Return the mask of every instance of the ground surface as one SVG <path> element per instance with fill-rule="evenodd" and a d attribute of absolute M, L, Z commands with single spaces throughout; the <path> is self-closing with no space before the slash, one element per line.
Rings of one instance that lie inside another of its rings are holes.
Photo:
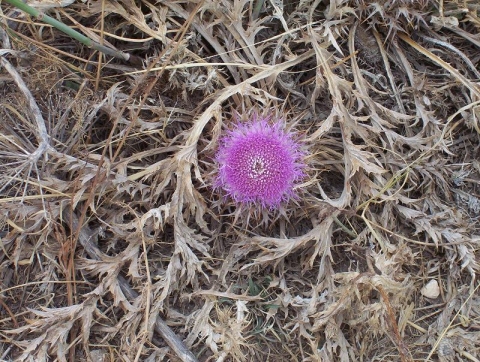
<path fill-rule="evenodd" d="M 112 49 L 128 54 L 129 60 L 104 55 L 1 1 L 0 38 L 0 361 L 476 361 L 480 360 L 479 231 L 480 201 L 480 22 L 478 1 L 371 1 L 207 0 L 183 1 L 75 1 L 42 11 Z M 298 135 L 306 154 L 307 176 L 297 188 L 300 197 L 271 212 L 251 204 L 241 207 L 212 186 L 218 171 L 214 158 L 221 137 L 235 122 L 247 120 L 255 113 L 277 117 Z"/>

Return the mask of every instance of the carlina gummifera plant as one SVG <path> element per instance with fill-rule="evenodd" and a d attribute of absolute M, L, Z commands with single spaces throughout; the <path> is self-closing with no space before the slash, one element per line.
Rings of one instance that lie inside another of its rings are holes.
<path fill-rule="evenodd" d="M 238 123 L 220 139 L 220 145 L 215 159 L 218 165 L 218 174 L 214 187 L 222 190 L 238 204 L 248 204 L 264 209 L 277 209 L 281 203 L 297 197 L 295 187 L 303 178 L 305 174 L 304 154 L 294 132 L 283 129 L 284 121 L 270 117 L 262 117 L 255 114 L 250 120 L 244 123 Z"/>

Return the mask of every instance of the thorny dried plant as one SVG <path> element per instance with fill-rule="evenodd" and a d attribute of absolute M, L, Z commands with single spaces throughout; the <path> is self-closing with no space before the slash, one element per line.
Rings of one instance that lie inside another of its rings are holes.
<path fill-rule="evenodd" d="M 480 346 L 478 280 L 479 265 L 480 167 L 479 7 L 476 1 L 436 1 L 276 0 L 162 1 L 105 0 L 48 5 L 45 10 L 99 42 L 133 55 L 131 64 L 105 58 L 2 3 L 0 34 L 0 191 L 1 195 L 0 246 L 0 360 L 22 361 L 349 361 L 478 360 Z M 295 129 L 307 150 L 305 176 L 297 186 L 302 196 L 271 213 L 268 209 L 238 212 L 238 204 L 213 188 L 219 170 L 215 158 L 226 130 L 233 128 L 236 116 L 273 109 L 289 128 Z"/>

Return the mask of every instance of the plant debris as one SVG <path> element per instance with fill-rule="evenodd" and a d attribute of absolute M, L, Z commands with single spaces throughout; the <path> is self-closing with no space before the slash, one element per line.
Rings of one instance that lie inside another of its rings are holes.
<path fill-rule="evenodd" d="M 476 0 L 456 1 L 268 0 L 89 1 L 33 2 L 32 6 L 135 62 L 106 56 L 6 3 L 0 2 L 0 361 L 434 361 L 476 361 L 480 359 L 480 299 L 478 275 L 480 270 L 480 107 L 479 6 Z M 214 187 L 219 178 L 218 152 L 227 133 L 250 114 L 270 114 L 295 135 L 308 152 L 301 151 L 302 175 L 289 185 L 291 198 L 272 210 L 250 203 L 246 209 Z"/>

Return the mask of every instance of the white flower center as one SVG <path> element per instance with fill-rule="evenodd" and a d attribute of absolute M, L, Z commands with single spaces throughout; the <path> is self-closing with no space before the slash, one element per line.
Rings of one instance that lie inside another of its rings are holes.
<path fill-rule="evenodd" d="M 257 179 L 262 177 L 260 176 L 268 176 L 269 171 L 268 173 L 266 162 L 264 157 L 262 156 L 254 156 L 249 160 L 251 165 L 248 176 L 252 179 Z"/>

